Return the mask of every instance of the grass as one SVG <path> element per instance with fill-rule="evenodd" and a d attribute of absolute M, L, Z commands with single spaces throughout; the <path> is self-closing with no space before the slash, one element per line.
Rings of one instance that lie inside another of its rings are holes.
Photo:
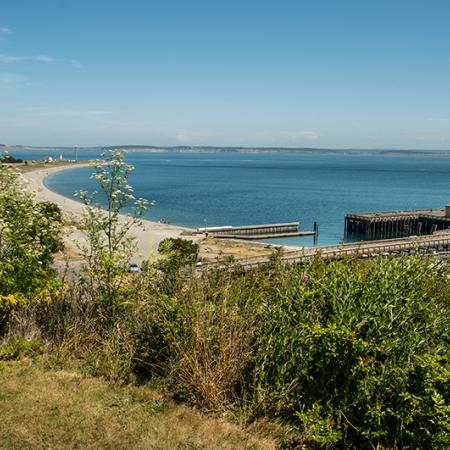
<path fill-rule="evenodd" d="M 199 241 L 200 247 L 200 252 L 199 256 L 202 260 L 211 261 L 215 261 L 218 259 L 230 257 L 235 259 L 239 259 L 251 257 L 266 256 L 270 256 L 273 252 L 273 247 L 265 244 L 227 239 L 223 240 L 212 237 L 207 238 Z"/>
<path fill-rule="evenodd" d="M 271 449 L 275 446 L 270 440 L 243 430 L 221 419 L 210 417 L 166 399 L 147 387 L 134 387 L 112 384 L 100 378 L 85 377 L 76 372 L 47 370 L 30 360 L 0 362 L 0 449 L 82 448 L 87 449 L 218 449 Z"/>

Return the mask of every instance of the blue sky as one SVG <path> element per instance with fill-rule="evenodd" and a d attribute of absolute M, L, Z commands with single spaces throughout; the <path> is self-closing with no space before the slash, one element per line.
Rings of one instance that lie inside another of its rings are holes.
<path fill-rule="evenodd" d="M 147 1 L 83 0 L 0 0 L 0 143 L 34 145 L 100 145 L 123 144 L 186 145 L 304 146 L 342 148 L 403 148 L 450 149 L 450 2 L 446 0 L 296 0 Z"/>

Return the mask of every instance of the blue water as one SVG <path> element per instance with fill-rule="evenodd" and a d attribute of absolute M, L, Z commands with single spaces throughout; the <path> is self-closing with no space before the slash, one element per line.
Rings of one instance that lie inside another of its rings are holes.
<path fill-rule="evenodd" d="M 317 155 L 215 153 L 130 153 L 126 160 L 137 167 L 129 180 L 137 195 L 158 202 L 148 212 L 147 217 L 156 220 L 163 218 L 171 223 L 192 227 L 252 224 L 299 221 L 302 230 L 311 230 L 315 220 L 319 223 L 319 245 L 337 243 L 343 240 L 345 213 L 356 212 L 442 207 L 450 201 L 450 157 L 339 156 Z M 46 183 L 48 187 L 70 198 L 78 188 L 95 190 L 95 182 L 89 178 L 92 168 L 83 168 L 54 174 L 47 178 Z M 290 238 L 271 242 L 285 243 L 295 245 L 312 245 L 312 238 Z"/>

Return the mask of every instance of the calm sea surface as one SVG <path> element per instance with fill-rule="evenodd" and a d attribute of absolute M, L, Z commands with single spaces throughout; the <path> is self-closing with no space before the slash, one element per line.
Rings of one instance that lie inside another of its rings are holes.
<path fill-rule="evenodd" d="M 337 243 L 343 240 L 345 214 L 351 212 L 381 211 L 401 209 L 430 208 L 442 207 L 450 201 L 450 157 L 438 157 L 328 156 L 323 155 L 207 153 L 129 153 L 126 160 L 137 167 L 130 179 L 137 195 L 157 202 L 147 215 L 151 220 L 165 219 L 171 223 L 193 227 L 299 221 L 302 230 L 311 230 L 315 220 L 319 223 L 319 245 Z M 78 189 L 95 189 L 95 184 L 89 177 L 92 172 L 90 168 L 57 173 L 47 178 L 46 183 L 49 188 L 69 197 Z M 291 238 L 283 240 L 271 241 L 295 245 L 312 245 L 312 238 Z"/>

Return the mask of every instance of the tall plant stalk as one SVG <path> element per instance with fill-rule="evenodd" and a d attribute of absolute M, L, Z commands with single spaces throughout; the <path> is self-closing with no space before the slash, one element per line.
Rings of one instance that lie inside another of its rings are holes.
<path fill-rule="evenodd" d="M 125 162 L 125 153 L 120 151 L 107 151 L 102 154 L 102 159 L 96 161 L 95 170 L 91 177 L 96 180 L 100 192 L 81 191 L 77 193 L 85 205 L 82 229 L 86 236 L 86 243 L 82 248 L 82 253 L 85 259 L 85 265 L 83 269 L 94 291 L 101 294 L 99 298 L 110 306 L 114 305 L 114 300 L 128 272 L 129 262 L 136 250 L 136 239 L 129 234 L 133 226 L 141 225 L 141 218 L 151 202 L 144 199 L 134 197 L 133 189 L 128 183 L 128 177 L 135 168 Z M 104 200 L 104 204 L 97 202 L 99 192 Z M 123 214 L 127 209 L 132 211 L 127 214 Z"/>

